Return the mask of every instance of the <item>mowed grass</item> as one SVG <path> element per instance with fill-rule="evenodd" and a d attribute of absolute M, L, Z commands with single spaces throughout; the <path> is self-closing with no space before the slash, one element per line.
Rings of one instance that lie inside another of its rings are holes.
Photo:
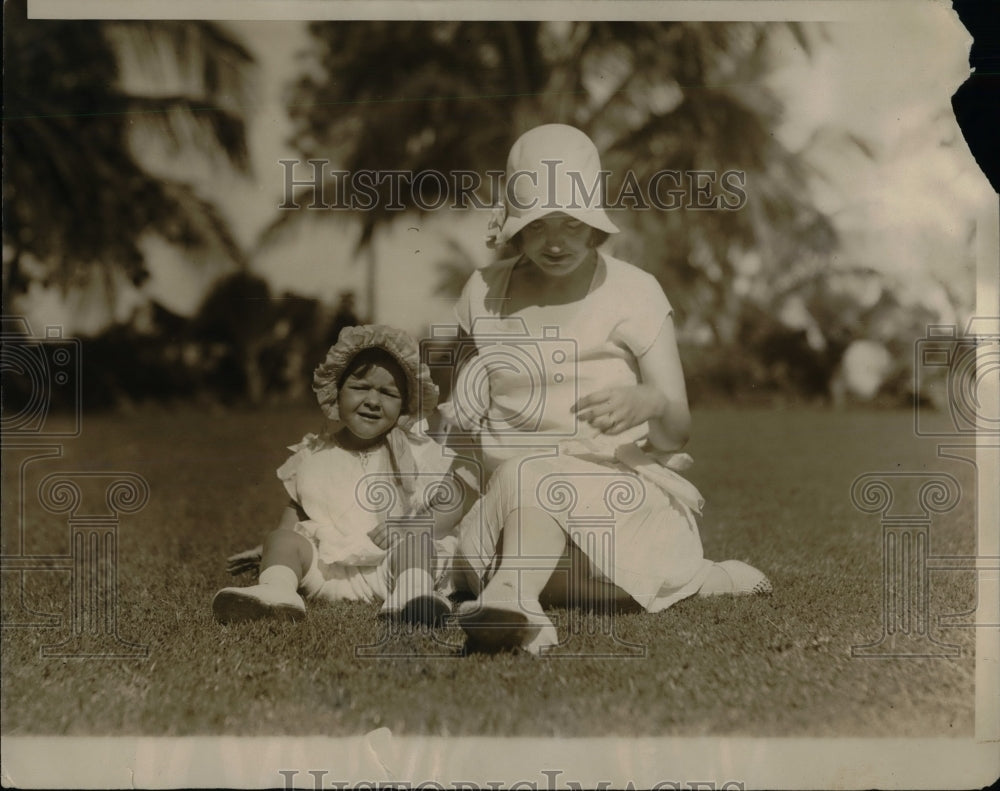
<path fill-rule="evenodd" d="M 233 582 L 225 572 L 225 555 L 254 544 L 273 526 L 286 498 L 274 474 L 289 444 L 317 426 L 316 412 L 307 408 L 224 412 L 183 408 L 123 416 L 87 415 L 81 438 L 67 442 L 63 456 L 25 468 L 24 551 L 34 554 L 68 552 L 67 518 L 45 515 L 33 494 L 40 479 L 52 471 L 134 471 L 150 482 L 151 500 L 141 512 L 123 517 L 118 534 L 118 631 L 123 639 L 149 647 L 147 659 L 41 658 L 40 648 L 67 638 L 69 573 L 51 570 L 24 574 L 24 607 L 61 617 L 61 627 L 4 628 L 2 635 L 2 729 L 5 734 L 187 735 L 222 734 L 347 735 L 385 726 L 400 734 L 613 736 L 620 735 L 875 736 L 972 734 L 974 706 L 974 629 L 937 627 L 937 616 L 973 610 L 977 591 L 973 572 L 930 572 L 930 623 L 936 640 L 961 646 L 960 658 L 851 658 L 851 645 L 875 641 L 882 633 L 882 533 L 878 516 L 857 511 L 848 494 L 857 475 L 878 471 L 947 472 L 957 477 L 965 493 L 957 507 L 931 523 L 931 554 L 975 554 L 973 466 L 938 458 L 933 441 L 914 438 L 910 412 L 794 410 L 697 410 L 690 478 L 708 498 L 701 531 L 707 557 L 746 559 L 767 572 L 776 590 L 770 597 L 689 599 L 660 614 L 619 614 L 609 625 L 584 612 L 555 611 L 562 633 L 576 635 L 561 655 L 538 659 L 523 655 L 461 656 L 462 633 L 455 629 L 391 635 L 371 604 L 314 605 L 300 624 L 261 623 L 221 626 L 210 617 L 214 591 Z M 17 466 L 4 459 L 4 552 L 17 549 Z M 4 573 L 4 625 L 21 620 L 20 574 Z M 640 656 L 629 656 L 627 643 L 644 647 Z"/>

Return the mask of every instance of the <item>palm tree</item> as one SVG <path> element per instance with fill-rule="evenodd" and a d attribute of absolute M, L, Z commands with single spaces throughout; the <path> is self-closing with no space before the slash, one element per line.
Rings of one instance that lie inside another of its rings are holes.
<path fill-rule="evenodd" d="M 353 173 L 365 170 L 418 172 L 433 169 L 445 173 L 461 170 L 481 172 L 502 165 L 511 139 L 511 121 L 527 112 L 524 98 L 542 90 L 542 78 L 527 60 L 539 55 L 530 43 L 538 24 L 381 22 L 315 23 L 311 25 L 313 63 L 296 85 L 289 106 L 295 126 L 294 143 L 304 158 L 331 159 L 341 169 Z M 368 255 L 366 315 L 375 319 L 375 261 L 371 242 L 376 229 L 399 213 L 387 207 L 393 202 L 392 185 L 387 181 L 378 186 L 374 208 L 361 212 L 358 252 Z M 262 237 L 267 245 L 303 212 L 283 212 Z M 345 203 L 352 197 L 344 185 L 326 181 L 322 192 Z M 438 198 L 433 182 L 427 182 L 426 200 L 431 204 Z M 415 207 L 406 188 L 399 197 L 408 210 Z M 300 203 L 310 205 L 315 195 L 306 189 Z M 506 62 L 512 53 L 526 53 L 512 66 Z M 520 83 L 512 85 L 507 77 L 515 67 Z M 325 212 L 332 217 L 343 217 L 343 212 Z"/>
<path fill-rule="evenodd" d="M 737 262 L 751 252 L 767 264 L 758 277 L 766 279 L 799 262 L 826 257 L 837 241 L 831 224 L 810 202 L 801 158 L 783 147 L 772 134 L 782 109 L 762 80 L 771 66 L 768 45 L 776 35 L 791 35 L 808 50 L 811 40 L 802 26 L 746 23 L 600 22 L 379 22 L 313 23 L 313 63 L 298 83 L 291 103 L 296 145 L 306 158 L 330 158 L 342 170 L 485 171 L 501 169 L 511 142 L 525 130 L 541 122 L 566 122 L 584 129 L 604 151 L 604 165 L 614 173 L 608 194 L 618 194 L 623 174 L 632 172 L 641 184 L 661 169 L 745 172 L 748 203 L 739 211 L 636 211 L 621 219 L 641 240 L 643 265 L 657 276 L 687 316 L 715 327 L 719 341 L 734 342 L 735 320 L 724 327 L 715 316 L 738 313 L 739 299 L 732 290 Z M 374 209 L 362 213 L 359 248 L 369 248 L 374 231 L 389 218 L 389 183 L 384 183 Z M 286 212 L 275 224 L 280 228 L 305 213 Z M 405 192 L 399 197 L 409 209 L 419 210 Z"/>
<path fill-rule="evenodd" d="M 3 214 L 4 236 L 3 284 L 5 301 L 35 281 L 68 289 L 100 277 L 112 301 L 121 275 L 138 285 L 148 275 L 140 242 L 145 234 L 154 234 L 177 246 L 208 251 L 212 257 L 242 265 L 245 258 L 217 207 L 184 180 L 150 172 L 132 146 L 135 132 L 152 130 L 173 152 L 208 151 L 238 170 L 247 168 L 244 108 L 246 75 L 254 60 L 248 51 L 216 24 L 196 22 L 61 21 L 26 19 L 25 0 L 10 0 L 4 8 L 4 155 Z M 138 91 L 124 87 L 123 59 L 128 56 L 149 70 L 148 79 L 156 80 L 164 69 L 173 69 L 181 78 L 178 92 Z"/>

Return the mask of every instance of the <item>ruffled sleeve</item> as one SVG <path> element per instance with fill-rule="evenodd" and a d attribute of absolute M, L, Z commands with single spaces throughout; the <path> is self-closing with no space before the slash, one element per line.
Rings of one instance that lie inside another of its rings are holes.
<path fill-rule="evenodd" d="M 618 313 L 622 318 L 614 328 L 612 334 L 612 340 L 624 344 L 637 359 L 645 354 L 656 340 L 667 318 L 672 315 L 673 309 L 658 282 L 652 275 L 632 267 L 629 279 L 617 293 L 620 299 L 625 300 L 628 304 L 622 304 Z"/>
<path fill-rule="evenodd" d="M 298 488 L 297 481 L 299 471 L 304 460 L 313 453 L 317 446 L 321 444 L 321 438 L 319 434 L 311 433 L 306 435 L 297 443 L 287 447 L 293 453 L 276 471 L 277 476 L 282 482 L 290 498 L 295 502 L 301 505 L 302 501 Z"/>

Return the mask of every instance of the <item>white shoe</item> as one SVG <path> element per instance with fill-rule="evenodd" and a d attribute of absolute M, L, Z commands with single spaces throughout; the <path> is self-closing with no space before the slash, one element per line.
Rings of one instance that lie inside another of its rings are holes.
<path fill-rule="evenodd" d="M 212 606 L 214 618 L 223 623 L 232 623 L 267 618 L 296 621 L 304 617 L 306 610 L 304 601 L 295 591 L 276 585 L 265 585 L 259 584 L 254 586 L 224 588 L 217 593 L 213 599 Z"/>
<path fill-rule="evenodd" d="M 458 622 L 467 635 L 466 650 L 470 652 L 493 653 L 506 650 L 521 649 L 536 656 L 542 655 L 549 647 L 559 644 L 558 634 L 550 619 L 542 613 L 542 608 L 537 600 L 524 602 L 497 602 L 484 604 L 476 600 L 460 604 L 458 614 Z"/>
<path fill-rule="evenodd" d="M 453 608 L 449 598 L 436 591 L 427 594 L 417 595 L 404 602 L 397 608 L 386 609 L 384 615 L 391 619 L 415 625 L 422 625 L 432 627 L 442 626 L 447 616 L 451 614 Z"/>
<path fill-rule="evenodd" d="M 727 560 L 713 564 L 714 573 L 706 582 L 698 592 L 699 596 L 707 596 L 724 594 L 737 595 L 763 595 L 773 593 L 773 588 L 771 582 L 763 573 L 746 563 L 736 560 Z"/>
<path fill-rule="evenodd" d="M 381 614 L 391 619 L 416 625 L 423 625 L 434 627 L 441 625 L 446 617 L 452 610 L 451 602 L 447 597 L 435 590 L 433 578 L 429 572 L 420 568 L 408 568 L 400 574 L 386 600 Z"/>

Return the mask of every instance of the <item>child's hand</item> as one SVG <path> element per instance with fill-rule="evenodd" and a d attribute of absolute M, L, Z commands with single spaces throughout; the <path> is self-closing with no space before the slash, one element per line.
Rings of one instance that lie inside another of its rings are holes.
<path fill-rule="evenodd" d="M 406 519 L 396 521 L 393 525 L 393 531 L 397 535 L 407 532 L 408 520 L 413 520 L 420 523 L 412 527 L 415 533 L 423 534 L 427 528 L 429 522 L 433 522 L 433 511 L 425 505 L 420 505 L 409 512 Z M 390 546 L 389 532 L 387 524 L 383 522 L 368 532 L 367 536 L 382 550 L 388 550 Z"/>
<path fill-rule="evenodd" d="M 597 391 L 581 398 L 572 408 L 579 418 L 606 434 L 616 435 L 662 415 L 666 407 L 666 397 L 656 388 L 649 385 L 639 385 L 610 388 Z"/>
<path fill-rule="evenodd" d="M 263 545 L 258 545 L 257 547 L 237 553 L 227 558 L 227 569 L 228 573 L 234 576 L 247 571 L 258 571 L 262 559 L 263 551 Z"/>

